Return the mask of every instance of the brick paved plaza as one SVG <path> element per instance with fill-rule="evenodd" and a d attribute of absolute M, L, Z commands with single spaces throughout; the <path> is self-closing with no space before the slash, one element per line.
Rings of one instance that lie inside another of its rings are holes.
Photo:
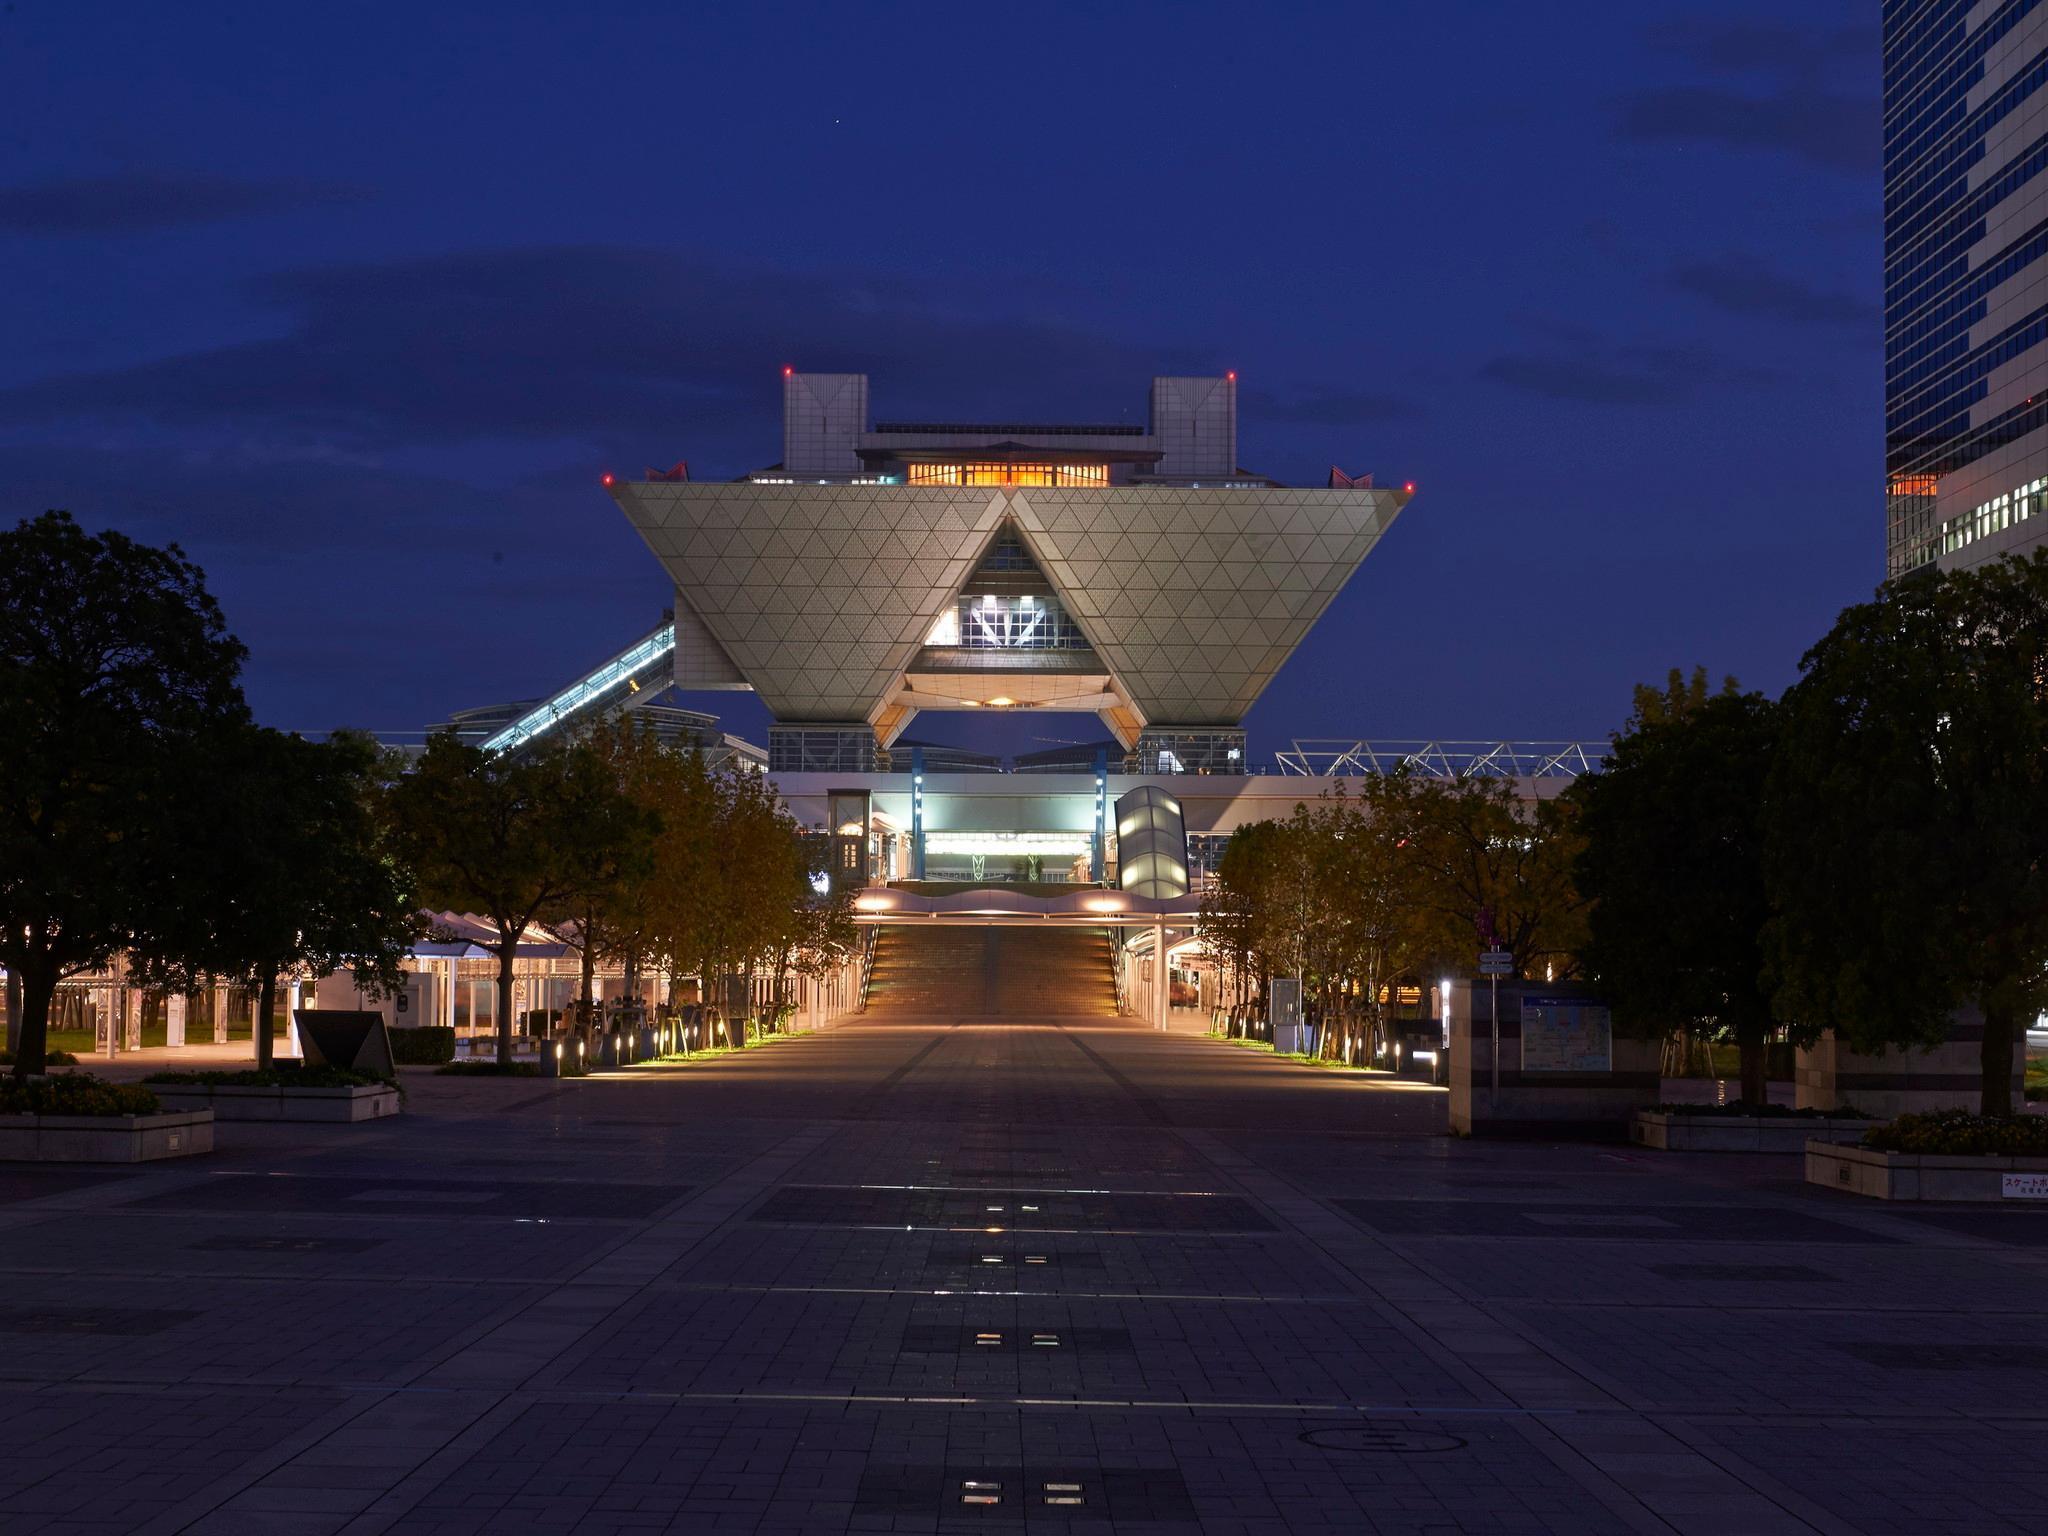
<path fill-rule="evenodd" d="M 1992 1533 L 2048 1530 L 2037 1474 L 2048 1344 L 2037 1332 L 2048 1212 L 1883 1207 L 1803 1186 L 1795 1159 L 1451 1142 L 1439 1093 L 1308 1070 L 1210 1041 L 1103 1020 L 1071 1025 L 860 1022 L 712 1063 L 576 1082 L 408 1077 L 408 1115 L 358 1127 L 223 1126 L 215 1157 L 140 1171 L 0 1168 L 0 1532 L 360 1533 L 990 1531 Z"/>

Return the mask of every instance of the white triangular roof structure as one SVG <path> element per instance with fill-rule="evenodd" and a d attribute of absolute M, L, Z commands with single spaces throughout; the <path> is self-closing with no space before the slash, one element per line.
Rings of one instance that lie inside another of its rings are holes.
<path fill-rule="evenodd" d="M 619 481 L 611 492 L 677 586 L 677 636 L 692 635 L 696 686 L 752 685 L 780 722 L 892 721 L 898 730 L 912 708 L 948 702 L 902 698 L 903 680 L 938 617 L 955 603 L 998 530 L 1011 523 L 1139 720 L 1157 726 L 1235 725 L 1395 519 L 1409 497 L 1393 490 L 1125 485 L 1061 489 Z"/>

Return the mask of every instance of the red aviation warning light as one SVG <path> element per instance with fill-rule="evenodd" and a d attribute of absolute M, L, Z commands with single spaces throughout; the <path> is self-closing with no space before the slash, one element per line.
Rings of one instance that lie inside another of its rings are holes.
<path fill-rule="evenodd" d="M 615 478 L 611 472 L 606 472 L 601 475 L 601 484 L 606 487 L 613 486 Z"/>

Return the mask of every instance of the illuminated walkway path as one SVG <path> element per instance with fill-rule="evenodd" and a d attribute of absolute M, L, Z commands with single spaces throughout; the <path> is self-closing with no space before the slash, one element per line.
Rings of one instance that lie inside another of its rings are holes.
<path fill-rule="evenodd" d="M 0 1531 L 328 1533 L 1002 1531 L 1406 1532 L 2039 1532 L 2044 1212 L 1889 1210 L 1803 1187 L 1792 1159 L 1675 1157 L 1578 1147 L 1457 1145 L 1441 1137 L 1438 1094 L 1348 1081 L 1208 1041 L 1101 1022 L 1072 1027 L 939 1022 L 851 1026 L 711 1064 L 578 1083 L 410 1077 L 405 1119 L 353 1128 L 225 1127 L 214 1159 L 130 1173 L 0 1167 Z"/>

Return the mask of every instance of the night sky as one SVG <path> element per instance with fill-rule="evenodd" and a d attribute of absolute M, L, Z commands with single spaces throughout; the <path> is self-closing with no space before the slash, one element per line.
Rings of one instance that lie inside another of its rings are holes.
<path fill-rule="evenodd" d="M 417 730 L 459 708 L 545 692 L 644 632 L 671 594 L 597 478 L 688 459 L 695 478 L 725 478 L 779 458 L 780 367 L 867 372 L 883 418 L 1142 420 L 1153 373 L 1239 371 L 1242 464 L 1316 486 L 1332 465 L 1418 483 L 1420 493 L 1248 720 L 1258 757 L 1292 736 L 1598 738 L 1621 723 L 1632 683 L 1696 661 L 1776 692 L 1838 609 L 1882 577 L 1877 6 L 1861 2 L 1509 5 L 1461 0 L 1141 5 L 129 5 L 13 0 L 0 13 L 0 518 L 55 508 L 194 555 L 252 653 L 246 684 L 259 718 L 283 728 Z M 1004 748 L 1101 734 L 1086 716 L 1005 722 Z M 766 715 L 748 694 L 699 701 L 757 737 Z M 928 714 L 911 734 L 959 741 L 986 724 Z"/>

